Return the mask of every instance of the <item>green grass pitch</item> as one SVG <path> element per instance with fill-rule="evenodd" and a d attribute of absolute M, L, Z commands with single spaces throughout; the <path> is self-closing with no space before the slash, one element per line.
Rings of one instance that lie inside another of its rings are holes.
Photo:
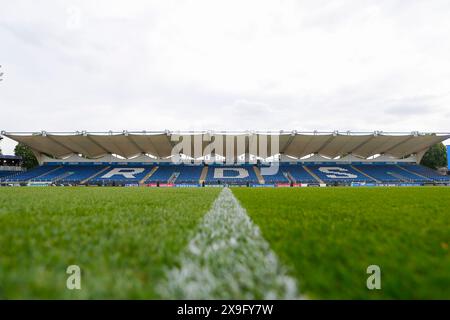
<path fill-rule="evenodd" d="M 166 268 L 174 266 L 178 255 L 195 232 L 198 224 L 221 190 L 215 188 L 0 188 L 0 299 L 35 298 L 159 298 L 156 288 Z M 232 188 L 233 192 L 290 273 L 298 280 L 299 290 L 310 298 L 359 298 L 364 299 L 407 298 L 450 298 L 450 188 Z M 66 290 L 66 267 L 72 264 L 80 265 L 82 272 L 82 290 Z M 382 273 L 382 289 L 370 291 L 366 287 L 366 267 L 372 264 L 379 265 Z"/>
<path fill-rule="evenodd" d="M 450 188 L 416 187 L 408 188 L 323 188 L 234 189 L 234 193 L 260 228 L 274 250 L 299 281 L 300 290 L 312 298 L 341 299 L 450 299 L 450 255 L 449 251 L 450 233 Z M 368 290 L 366 286 L 366 268 L 373 263 L 381 268 L 381 290 Z"/>
<path fill-rule="evenodd" d="M 33 298 L 158 298 L 154 287 L 163 275 L 164 266 L 174 264 L 174 259 L 187 242 L 194 228 L 220 192 L 216 189 L 96 188 L 0 188 L 0 299 Z M 72 264 L 79 265 L 82 271 L 82 290 L 67 290 L 66 285 L 66 267 Z"/>

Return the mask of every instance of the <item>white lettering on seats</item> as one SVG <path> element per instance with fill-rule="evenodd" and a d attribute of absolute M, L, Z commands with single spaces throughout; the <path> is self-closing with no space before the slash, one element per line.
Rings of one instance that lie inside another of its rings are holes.
<path fill-rule="evenodd" d="M 232 178 L 237 179 L 241 179 L 245 178 L 249 176 L 248 170 L 244 168 L 215 168 L 214 171 L 214 177 L 215 179 Z M 229 176 L 231 175 L 225 176 L 224 177 L 224 172 L 227 171 L 234 171 L 235 173 L 235 175 Z"/>
<path fill-rule="evenodd" d="M 318 170 L 323 173 L 329 178 L 338 179 L 344 179 L 342 178 L 350 179 L 357 178 L 357 175 L 350 173 L 347 169 L 339 167 L 320 167 Z"/>
<path fill-rule="evenodd" d="M 101 177 L 102 178 L 110 178 L 116 175 L 121 175 L 125 178 L 129 179 L 133 179 L 136 177 L 134 176 L 141 173 L 146 169 L 142 168 L 115 168 L 113 169 Z"/>

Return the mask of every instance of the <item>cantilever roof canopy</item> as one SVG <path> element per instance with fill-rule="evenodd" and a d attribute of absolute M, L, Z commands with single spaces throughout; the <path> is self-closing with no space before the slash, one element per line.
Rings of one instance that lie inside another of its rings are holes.
<path fill-rule="evenodd" d="M 295 158 L 301 158 L 310 154 L 317 154 L 330 158 L 334 158 L 350 154 L 364 159 L 377 154 L 385 154 L 396 158 L 400 158 L 413 154 L 422 154 L 432 145 L 450 138 L 450 133 L 388 133 L 378 132 L 366 133 L 314 132 L 279 131 L 273 132 L 175 132 L 168 131 L 148 132 L 123 132 L 90 133 L 86 132 L 56 133 L 45 132 L 33 133 L 22 133 L 2 132 L 2 135 L 29 146 L 37 153 L 44 154 L 57 158 L 64 158 L 74 154 L 80 154 L 88 158 L 94 159 L 109 154 L 115 154 L 125 158 L 131 158 L 140 154 L 150 154 L 160 159 L 170 157 L 174 151 L 190 155 L 196 158 L 212 153 L 228 157 L 236 157 L 246 153 L 262 157 L 268 157 L 278 154 L 282 154 Z"/>

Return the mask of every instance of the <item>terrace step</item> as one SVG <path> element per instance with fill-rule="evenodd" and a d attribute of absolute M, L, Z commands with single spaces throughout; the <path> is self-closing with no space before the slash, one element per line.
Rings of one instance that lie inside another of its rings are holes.
<path fill-rule="evenodd" d="M 352 165 L 350 167 L 354 169 L 354 170 L 367 177 L 373 180 L 377 183 L 381 183 L 382 182 L 378 180 L 367 174 L 361 170 Z"/>
<path fill-rule="evenodd" d="M 263 177 L 260 172 L 259 168 L 257 166 L 253 166 L 253 169 L 255 173 L 257 178 L 258 178 L 258 182 L 261 184 L 265 184 L 265 181 Z"/>
<path fill-rule="evenodd" d="M 95 173 L 89 177 L 81 181 L 80 184 L 84 184 L 90 180 L 98 176 L 107 170 L 110 169 L 110 166 L 108 166 L 103 169 Z"/>
<path fill-rule="evenodd" d="M 290 182 L 295 183 L 296 183 L 296 179 L 292 176 L 290 172 L 286 172 L 284 173 L 286 177 L 287 177 Z"/>
<path fill-rule="evenodd" d="M 322 180 L 315 174 L 306 166 L 302 166 L 305 170 L 306 171 L 318 182 L 321 184 L 325 184 L 326 183 Z"/>
<path fill-rule="evenodd" d="M 206 179 L 208 171 L 208 166 L 204 166 L 201 173 L 199 180 L 199 183 L 201 186 Z"/>
<path fill-rule="evenodd" d="M 181 172 L 174 172 L 168 180 L 167 183 L 172 184 L 174 184 L 177 178 L 179 177 L 180 173 Z"/>
<path fill-rule="evenodd" d="M 156 166 L 154 167 L 153 167 L 151 171 L 142 179 L 139 181 L 139 185 L 141 185 L 145 183 L 145 181 L 149 179 L 156 171 L 156 170 L 160 167 Z"/>

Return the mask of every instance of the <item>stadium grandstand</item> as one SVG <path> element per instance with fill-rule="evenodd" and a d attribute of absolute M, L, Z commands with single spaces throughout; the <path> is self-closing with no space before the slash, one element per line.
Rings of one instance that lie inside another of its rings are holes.
<path fill-rule="evenodd" d="M 288 131 L 266 132 L 174 132 L 170 131 L 148 132 L 60 132 L 16 133 L 3 131 L 2 135 L 31 147 L 40 165 L 28 171 L 20 171 L 20 158 L 8 156 L 0 158 L 3 167 L 8 168 L 0 171 L 0 184 L 5 185 L 84 185 L 107 186 L 219 186 L 223 185 L 258 186 L 339 186 L 450 185 L 450 177 L 420 165 L 420 160 L 430 147 L 450 138 L 450 134 L 432 133 L 337 132 L 306 132 Z"/>
<path fill-rule="evenodd" d="M 23 172 L 22 165 L 22 158 L 18 156 L 8 155 L 1 155 L 0 153 L 0 179 L 17 174 Z"/>

